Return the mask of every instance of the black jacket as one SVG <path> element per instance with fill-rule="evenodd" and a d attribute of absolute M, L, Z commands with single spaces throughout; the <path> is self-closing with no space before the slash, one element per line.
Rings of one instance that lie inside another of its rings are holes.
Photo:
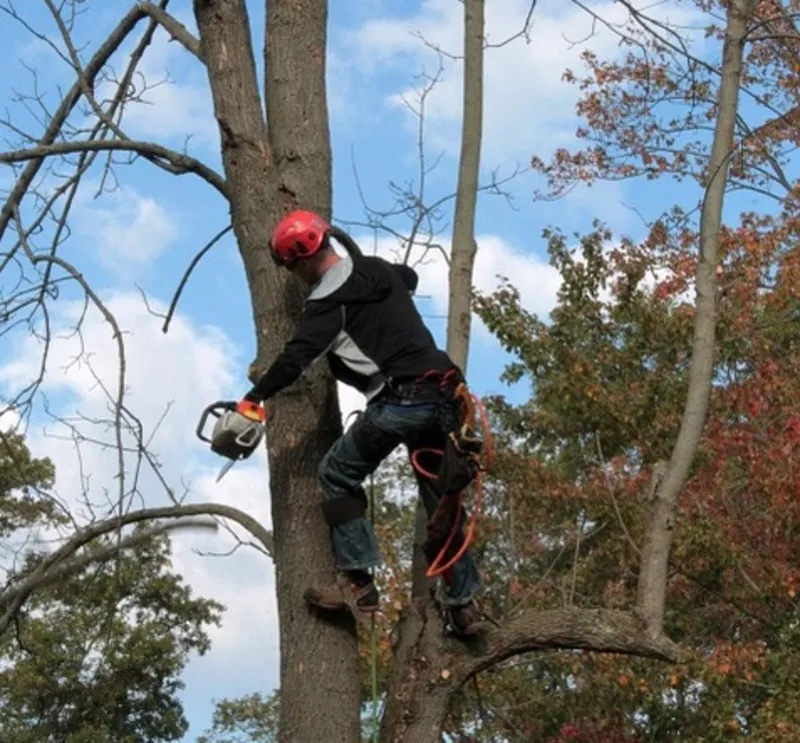
<path fill-rule="evenodd" d="M 370 400 L 383 389 L 387 378 L 407 382 L 430 370 L 447 371 L 454 366 L 448 355 L 437 348 L 414 304 L 410 292 L 416 288 L 417 275 L 410 267 L 390 263 L 378 257 L 361 256 L 355 263 L 347 257 L 333 265 L 312 289 L 308 298 L 295 335 L 248 396 L 267 399 L 294 382 L 305 368 L 325 354 L 335 379 L 359 389 Z"/>

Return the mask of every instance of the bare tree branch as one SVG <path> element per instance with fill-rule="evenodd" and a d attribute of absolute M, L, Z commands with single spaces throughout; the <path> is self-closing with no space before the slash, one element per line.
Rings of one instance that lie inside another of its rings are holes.
<path fill-rule="evenodd" d="M 118 460 L 119 500 L 121 510 L 125 494 L 125 475 L 124 452 L 122 438 L 122 413 L 124 406 L 126 367 L 126 354 L 121 330 L 114 316 L 93 290 L 81 273 L 65 260 L 53 254 L 43 255 L 37 255 L 32 252 L 24 237 L 25 231 L 21 223 L 18 207 L 14 205 L 14 217 L 18 227 L 18 232 L 22 237 L 22 245 L 29 259 L 34 266 L 45 261 L 49 265 L 55 264 L 67 272 L 83 289 L 86 295 L 98 309 L 112 328 L 114 341 L 116 342 L 119 360 L 118 387 L 114 400 L 115 419 L 114 424 L 115 429 Z"/>
<path fill-rule="evenodd" d="M 42 145 L 32 148 L 0 153 L 0 163 L 8 164 L 29 161 L 40 161 L 44 158 L 59 155 L 98 151 L 119 151 L 135 153 L 145 157 L 164 160 L 174 167 L 179 174 L 194 173 L 210 184 L 221 194 L 227 198 L 227 189 L 223 178 L 212 169 L 191 156 L 179 153 L 153 142 L 125 140 L 95 140 L 73 141 Z"/>
<path fill-rule="evenodd" d="M 173 39 L 177 41 L 200 61 L 205 63 L 200 47 L 200 40 L 194 37 L 191 33 L 184 25 L 161 7 L 150 2 L 140 2 L 140 5 L 147 14 L 161 25 L 170 35 Z"/>
<path fill-rule="evenodd" d="M 530 30 L 533 24 L 533 17 L 537 4 L 537 0 L 532 0 L 528 10 L 521 29 L 517 32 L 499 42 L 493 43 L 486 43 L 484 48 L 488 49 L 504 47 L 510 44 L 520 38 L 524 38 L 527 44 L 531 43 Z"/>
<path fill-rule="evenodd" d="M 237 522 L 254 536 L 264 547 L 267 552 L 271 554 L 272 544 L 272 535 L 254 518 L 234 507 L 216 503 L 205 503 L 157 508 L 142 509 L 96 523 L 84 528 L 53 553 L 42 560 L 33 573 L 18 585 L 12 587 L 0 594 L 0 607 L 8 607 L 4 616 L 0 622 L 0 635 L 5 630 L 15 614 L 32 592 L 49 581 L 50 570 L 55 569 L 71 557 L 82 547 L 97 538 L 131 524 L 153 521 L 160 519 L 181 519 L 186 517 L 207 516 L 219 516 Z M 113 547 L 115 553 L 124 548 L 124 540 Z M 101 559 L 110 559 L 113 555 L 100 551 Z M 143 539 L 149 538 L 153 533 L 147 532 Z M 87 565 L 93 560 L 86 560 L 80 567 Z"/>
<path fill-rule="evenodd" d="M 33 592 L 78 573 L 89 565 L 105 562 L 119 555 L 121 551 L 138 547 L 160 535 L 184 529 L 207 529 L 215 532 L 218 527 L 216 522 L 196 519 L 187 519 L 169 524 L 161 524 L 143 532 L 130 535 L 114 544 L 106 545 L 96 551 L 87 553 L 77 558 L 60 562 L 51 570 L 46 571 L 35 581 L 27 580 L 4 591 L 0 596 L 0 608 L 8 606 L 5 613 L 0 619 L 0 637 L 6 631 L 11 620 L 16 618 L 20 609 Z"/>
<path fill-rule="evenodd" d="M 233 225 L 229 225 L 219 232 L 195 255 L 181 279 L 172 300 L 162 327 L 163 332 L 167 333 L 170 322 L 173 315 L 182 292 L 192 272 L 196 266 L 209 250 L 224 236 L 233 229 Z"/>
<path fill-rule="evenodd" d="M 111 57 L 119 48 L 138 23 L 147 16 L 140 3 L 136 3 L 128 12 L 100 46 L 85 68 L 85 82 L 91 86 L 102 69 Z M 42 164 L 42 158 L 30 160 L 15 184 L 6 202 L 0 211 L 0 241 L 3 236 L 13 213 L 30 187 Z M 77 104 L 82 94 L 82 85 L 78 80 L 66 94 L 51 118 L 40 141 L 40 146 L 47 147 L 54 143 L 70 113 Z M 148 44 L 158 24 L 153 20 L 146 33 Z M 165 7 L 169 0 L 161 0 L 161 7 Z"/>
<path fill-rule="evenodd" d="M 546 611 L 529 610 L 496 629 L 488 629 L 477 649 L 470 651 L 469 656 L 455 664 L 455 683 L 463 684 L 474 675 L 514 655 L 547 649 L 577 649 L 633 655 L 669 662 L 678 661 L 678 646 L 664 636 L 652 637 L 641 619 L 631 612 L 569 608 Z"/>

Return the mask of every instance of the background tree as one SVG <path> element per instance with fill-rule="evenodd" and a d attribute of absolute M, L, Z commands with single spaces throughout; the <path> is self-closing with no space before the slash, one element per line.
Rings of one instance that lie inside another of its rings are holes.
<path fill-rule="evenodd" d="M 99 562 L 92 569 L 51 584 L 34 593 L 23 609 L 15 614 L 12 628 L 0 637 L 0 727 L 7 739 L 21 743 L 55 739 L 68 741 L 137 740 L 180 741 L 188 727 L 177 693 L 183 686 L 179 678 L 190 652 L 204 653 L 209 648 L 208 625 L 219 623 L 221 606 L 213 601 L 195 598 L 180 577 L 170 573 L 170 543 L 163 537 L 142 542 L 134 556 L 125 551 L 119 563 Z M 8 583 L 24 580 L 44 557 L 31 536 L 31 529 L 57 529 L 68 523 L 67 512 L 51 493 L 54 471 L 51 461 L 32 457 L 21 434 L 2 432 L 0 442 L 0 515 L 3 524 L 0 545 L 5 555 L 16 554 L 18 565 L 5 576 Z M 113 544 L 113 538 L 93 542 L 90 548 L 96 553 Z"/>
<path fill-rule="evenodd" d="M 54 469 L 52 462 L 46 458 L 39 459 L 32 456 L 21 434 L 8 430 L 0 430 L 0 538 L 6 539 L 18 530 L 34 526 L 48 519 L 58 519 L 58 505 L 55 501 L 39 497 L 40 493 L 46 492 L 53 485 Z"/>
<path fill-rule="evenodd" d="M 197 739 L 197 743 L 275 743 L 278 739 L 278 696 L 277 692 L 268 697 L 255 693 L 236 700 L 220 700 L 217 704 L 212 723 L 212 728 Z"/>
<path fill-rule="evenodd" d="M 191 653 L 205 654 L 210 645 L 206 627 L 220 622 L 221 605 L 211 600 L 194 598 L 182 579 L 170 572 L 169 547 L 163 536 L 157 543 L 150 541 L 137 547 L 135 554 L 126 551 L 117 562 L 103 564 L 36 592 L 16 618 L 14 631 L 4 634 L 0 649 L 4 670 L 0 672 L 0 726 L 8 738 L 21 743 L 45 740 L 86 741 L 180 741 L 189 727 L 177 694 L 183 687 L 180 676 Z M 30 553 L 26 566 L 34 567 L 41 557 Z M 93 544 L 99 547 L 107 540 L 98 540 Z"/>
<path fill-rule="evenodd" d="M 781 396 L 783 368 L 793 363 L 796 290 L 793 196 L 769 197 L 720 228 L 715 359 L 709 421 L 681 503 L 668 584 L 667 631 L 687 648 L 683 663 L 666 670 L 614 658 L 551 658 L 480 677 L 485 740 L 496 733 L 517 740 L 669 740 L 677 738 L 780 740 L 790 738 L 798 723 L 783 702 L 797 697 L 785 674 L 795 660 L 786 654 L 796 611 L 792 562 L 798 546 L 782 518 L 794 519 L 794 508 L 784 506 L 794 489 L 778 460 L 794 451 L 794 403 Z M 652 465 L 665 457 L 677 429 L 690 360 L 687 350 L 695 310 L 691 303 L 698 229 L 693 202 L 659 214 L 663 202 L 654 202 L 656 218 L 645 241 L 620 240 L 600 226 L 573 251 L 559 231 L 549 232 L 551 260 L 564 278 L 558 306 L 547 325 L 521 310 L 518 296 L 510 285 L 478 304 L 481 316 L 520 360 L 507 371 L 510 379 L 530 378 L 535 394 L 527 405 L 514 408 L 499 401 L 495 410 L 514 453 L 501 461 L 510 485 L 503 512 L 495 571 L 511 576 L 498 587 L 498 600 L 580 601 L 600 590 L 611 605 L 631 599 L 643 523 L 639 495 Z M 657 182 L 667 157 L 666 174 L 697 179 L 704 188 L 710 180 L 708 122 L 715 116 L 720 72 L 707 62 L 687 58 L 679 30 L 661 26 L 639 13 L 642 24 L 660 30 L 661 39 L 642 33 L 623 65 L 589 56 L 590 76 L 580 80 L 586 95 L 580 106 L 588 121 L 583 136 L 604 145 L 573 153 L 560 152 L 546 170 L 552 185 L 562 189 L 578 179 L 645 176 Z M 742 122 L 760 111 L 748 103 L 737 120 L 739 136 L 727 189 L 734 192 L 779 168 L 790 173 L 790 117 L 783 119 L 783 135 L 774 141 Z M 766 60 L 779 60 L 773 45 L 790 44 L 789 10 L 761 5 L 748 33 L 743 96 L 753 101 L 755 79 L 769 88 Z M 691 152 L 666 153 L 683 122 L 696 122 Z M 702 97 L 693 85 L 706 72 L 711 82 Z M 531 491 L 542 494 L 542 506 L 529 513 Z M 474 725 L 478 707 L 473 702 L 462 721 Z M 791 73 L 789 64 L 773 69 L 781 80 Z M 710 37 L 722 37 L 722 30 L 712 23 Z"/>

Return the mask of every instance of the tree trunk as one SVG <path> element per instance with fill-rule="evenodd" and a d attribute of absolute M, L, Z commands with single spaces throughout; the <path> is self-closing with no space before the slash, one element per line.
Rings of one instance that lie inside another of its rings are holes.
<path fill-rule="evenodd" d="M 678 658 L 678 648 L 666 637 L 653 638 L 639 617 L 628 611 L 592 610 L 569 608 L 541 611 L 526 611 L 467 643 L 443 637 L 440 623 L 430 602 L 423 606 L 415 602 L 402 618 L 400 639 L 395 650 L 395 666 L 390 683 L 391 694 L 380 730 L 380 743 L 439 743 L 451 696 L 477 674 L 515 655 L 550 649 L 581 649 L 622 654 L 673 662 Z"/>
<path fill-rule="evenodd" d="M 399 638 L 394 651 L 392 672 L 389 682 L 386 710 L 382 719 L 379 734 L 379 743 L 439 743 L 451 692 L 449 685 L 437 683 L 442 650 L 440 646 L 442 640 L 441 625 L 432 602 L 426 599 L 420 600 L 415 599 L 404 611 L 398 626 Z"/>
<path fill-rule="evenodd" d="M 283 431 L 271 435 L 272 514 L 275 533 L 278 605 L 281 629 L 281 743 L 354 743 L 360 740 L 359 711 L 359 674 L 354 621 L 335 623 L 309 611 L 302 600 L 303 589 L 314 580 L 332 581 L 335 577 L 329 529 L 320 510 L 321 497 L 315 471 L 326 450 L 342 432 L 341 417 L 335 385 L 325 365 L 318 365 L 306 384 L 295 389 L 280 402 Z M 332 198 L 332 162 L 327 104 L 325 67 L 327 30 L 327 0 L 268 0 L 265 52 L 267 122 L 278 181 L 279 202 L 269 211 L 271 225 L 290 208 L 301 207 L 311 209 L 330 219 Z M 293 317 L 299 310 L 300 294 L 296 289 L 283 295 Z M 263 318 L 258 331 L 266 346 L 273 332 L 269 317 Z"/>
<path fill-rule="evenodd" d="M 723 51 L 722 76 L 718 96 L 718 105 L 707 186 L 701 215 L 699 255 L 696 270 L 696 310 L 688 391 L 679 432 L 663 482 L 657 487 L 649 515 L 638 585 L 637 608 L 654 637 L 663 632 L 668 562 L 678 502 L 686 482 L 705 423 L 714 366 L 716 269 L 719 230 L 721 225 L 726 178 L 730 159 L 734 151 L 734 130 L 737 113 L 747 22 L 756 5 L 756 0 L 733 0 L 729 11 Z"/>
<path fill-rule="evenodd" d="M 327 9 L 325 0 L 271 0 L 267 4 L 267 35 L 265 47 L 268 131 L 260 99 L 245 0 L 195 0 L 195 10 L 222 140 L 223 161 L 230 192 L 234 230 L 246 270 L 258 339 L 258 364 L 263 367 L 276 357 L 292 332 L 304 298 L 299 284 L 272 265 L 267 244 L 272 228 L 287 211 L 300 205 L 331 217 L 331 159 L 325 89 Z M 317 367 L 302 381 L 275 397 L 268 437 L 281 661 L 280 743 L 355 743 L 359 742 L 359 696 L 355 630 L 353 620 L 331 621 L 309 611 L 302 598 L 303 588 L 314 580 L 334 580 L 329 530 L 322 517 L 315 468 L 334 438 L 342 432 L 335 386 L 323 367 Z"/>
<path fill-rule="evenodd" d="M 483 95 L 484 0 L 464 0 L 464 64 L 462 138 L 449 273 L 449 290 L 447 352 L 466 374 L 471 325 L 471 299 L 474 262 L 477 249 L 474 232 L 482 135 Z"/>
<path fill-rule="evenodd" d="M 431 583 L 425 574 L 425 561 L 420 548 L 426 539 L 428 518 L 422 504 L 418 502 L 415 526 L 415 544 L 412 574 L 412 605 L 402 621 L 387 698 L 387 705 L 380 732 L 380 742 L 438 743 L 452 688 L 437 677 L 438 670 L 431 667 L 431 660 L 442 658 L 442 624 L 429 597 Z M 471 292 L 476 246 L 474 232 L 482 132 L 483 78 L 484 0 L 464 0 L 464 64 L 462 137 L 449 272 L 449 288 L 447 352 L 466 375 L 471 325 Z"/>

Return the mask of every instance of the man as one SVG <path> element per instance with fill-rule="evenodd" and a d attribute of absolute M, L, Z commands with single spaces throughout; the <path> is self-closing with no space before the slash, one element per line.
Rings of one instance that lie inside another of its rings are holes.
<path fill-rule="evenodd" d="M 413 269 L 351 250 L 351 257 L 341 258 L 330 244 L 332 227 L 317 214 L 297 209 L 277 224 L 271 239 L 272 258 L 312 287 L 295 335 L 244 399 L 262 402 L 294 382 L 308 365 L 325 355 L 335 378 L 360 390 L 367 398 L 366 408 L 326 454 L 317 470 L 323 493 L 323 513 L 331 528 L 336 567 L 347 576 L 359 611 L 372 612 L 379 608 L 379 593 L 368 571 L 382 561 L 373 528 L 365 513 L 367 500 L 362 483 L 398 445 L 405 444 L 410 450 L 422 447 L 443 449 L 447 431 L 458 426 L 458 405 L 441 380 L 446 373 L 460 379 L 460 373 L 447 354 L 437 348 L 411 298 L 418 279 Z M 480 615 L 472 599 L 480 585 L 479 574 L 468 551 L 445 574 L 442 601 L 457 632 L 468 635 L 477 631 Z M 307 588 L 304 600 L 323 609 L 338 610 L 347 605 L 337 584 Z M 430 517 L 441 499 L 435 482 L 417 473 L 418 489 Z M 441 538 L 429 540 L 424 553 L 431 563 L 443 543 Z M 345 234 L 333 229 L 338 239 L 350 240 Z"/>

